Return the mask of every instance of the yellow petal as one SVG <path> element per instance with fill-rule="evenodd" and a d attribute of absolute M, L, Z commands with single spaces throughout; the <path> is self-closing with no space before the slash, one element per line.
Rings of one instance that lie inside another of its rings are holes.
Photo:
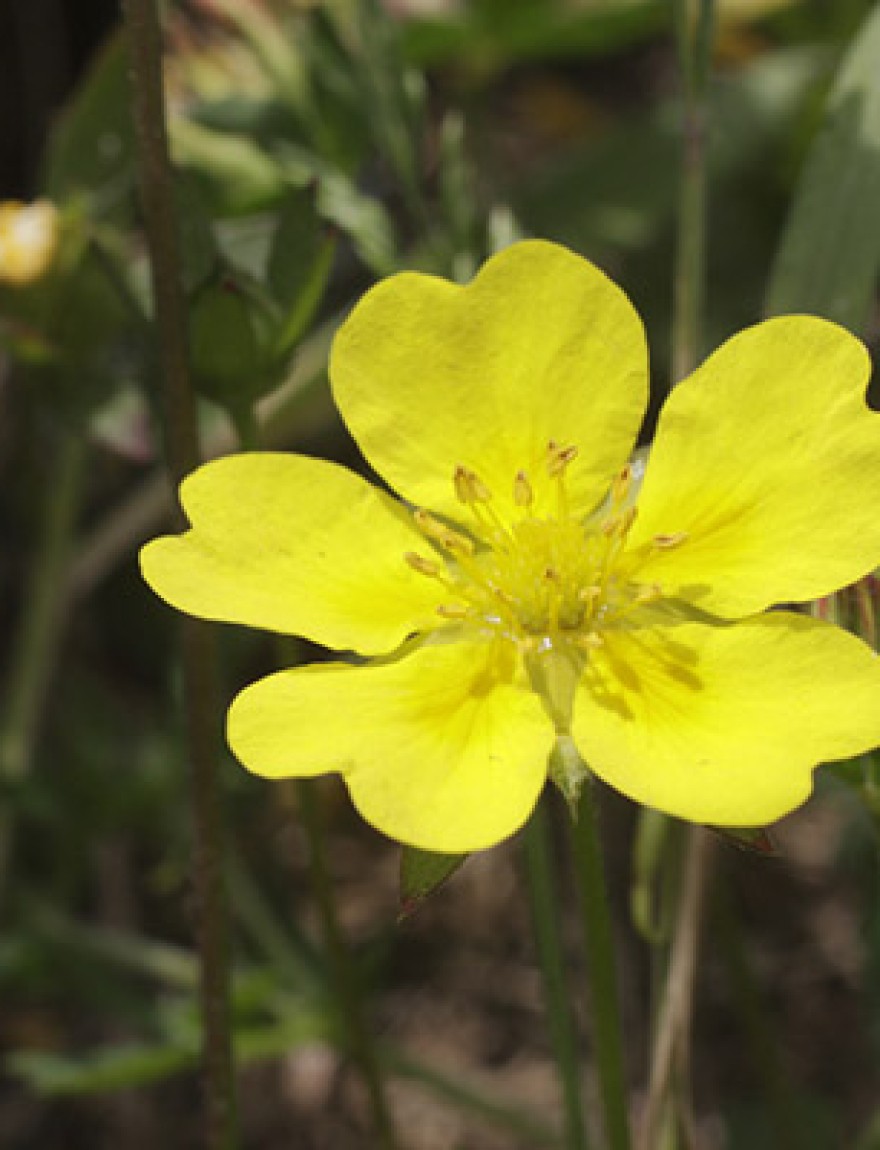
<path fill-rule="evenodd" d="M 667 594 L 679 593 L 707 610 L 733 618 L 758 611 L 776 602 L 810 600 L 859 578 L 880 563 L 880 416 L 870 412 L 863 399 L 871 364 L 865 347 L 845 329 L 812 316 L 788 316 L 770 320 L 736 335 L 672 393 L 662 413 L 639 501 L 639 514 L 630 537 L 631 546 L 647 545 L 654 536 L 688 535 L 677 547 L 657 549 L 638 577 L 662 584 Z"/>
<path fill-rule="evenodd" d="M 403 843 L 438 852 L 462 853 L 491 846 L 516 831 L 526 821 L 543 787 L 554 733 L 537 697 L 517 677 L 510 651 L 490 644 L 425 646 L 393 662 L 351 667 L 339 664 L 301 668 L 275 674 L 242 691 L 228 713 L 228 738 L 234 754 L 253 772 L 270 777 L 305 776 L 340 770 L 361 815 L 379 830 Z"/>
<path fill-rule="evenodd" d="M 548 505 L 547 448 L 549 441 L 580 450 L 567 473 L 572 508 L 589 511 L 605 493 L 611 476 L 624 462 L 638 432 L 647 397 L 647 355 L 641 322 L 625 295 L 594 266 L 564 248 L 542 241 L 525 241 L 506 249 L 488 261 L 470 285 L 460 286 L 423 274 L 405 273 L 381 282 L 362 299 L 337 335 L 331 355 L 331 378 L 337 406 L 368 460 L 389 483 L 414 504 L 455 516 L 462 513 L 451 481 L 457 464 L 472 470 L 492 491 L 497 509 L 512 514 L 517 472 L 527 473 L 539 511 Z"/>
<path fill-rule="evenodd" d="M 208 463 L 189 476 L 181 485 L 181 501 L 193 528 L 183 535 L 156 539 L 140 552 L 143 576 L 157 594 L 179 610 L 202 618 L 244 624 L 302 636 L 330 647 L 368 654 L 391 650 L 414 631 L 437 623 L 436 606 L 442 599 L 441 585 L 412 570 L 403 556 L 425 545 L 404 511 L 393 500 L 346 469 L 329 462 L 287 454 L 255 453 L 230 456 Z"/>
<path fill-rule="evenodd" d="M 880 660 L 864 643 L 838 628 L 798 614 L 775 612 L 741 622 L 716 626 L 693 623 L 641 631 L 605 632 L 605 646 L 595 653 L 575 699 L 573 736 L 588 765 L 609 784 L 641 803 L 693 821 L 730 826 L 766 825 L 800 805 L 811 794 L 811 770 L 817 763 L 851 757 L 880 743 Z"/>

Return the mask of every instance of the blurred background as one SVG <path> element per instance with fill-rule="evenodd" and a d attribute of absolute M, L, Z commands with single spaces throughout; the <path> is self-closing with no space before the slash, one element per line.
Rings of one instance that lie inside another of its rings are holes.
<path fill-rule="evenodd" d="M 136 548 L 171 522 L 157 417 L 157 364 L 148 326 L 149 282 L 138 206 L 125 46 L 112 0 L 0 0 L 0 201 L 51 200 L 57 211 L 39 275 L 0 283 L 0 910 L 0 1145 L 11 1150 L 139 1150 L 200 1145 L 189 778 L 182 743 L 176 621 L 139 580 Z M 669 4 L 642 0 L 179 0 L 165 6 L 166 83 L 192 354 L 204 441 L 213 454 L 253 441 L 255 406 L 263 442 L 363 466 L 330 403 L 325 364 L 333 331 L 354 300 L 379 276 L 414 267 L 465 281 L 496 248 L 528 234 L 559 240 L 591 258 L 624 286 L 648 325 L 656 402 L 669 389 L 672 289 L 681 158 L 681 81 Z M 699 1146 L 709 1150 L 880 1148 L 880 900 L 875 763 L 822 772 L 816 798 L 775 830 L 773 855 L 719 840 L 698 977 L 692 1060 Z M 391 1103 L 406 1150 L 486 1150 L 559 1145 L 559 1100 L 518 840 L 471 859 L 415 913 L 399 922 L 399 849 L 356 820 L 336 778 L 318 784 L 337 906 L 388 1072 Z M 821 209 L 854 220 L 840 292 L 829 292 L 840 233 L 819 214 L 794 228 L 792 206 L 823 132 L 835 131 L 835 95 L 877 6 L 863 0 L 718 0 L 708 101 L 709 234 L 704 352 L 764 313 L 796 272 L 799 304 L 850 324 L 876 352 L 880 115 L 877 87 L 860 88 L 872 142 L 854 169 L 842 157 Z M 329 970 L 295 789 L 252 779 L 226 755 L 222 764 L 243 1148 L 338 1150 L 371 1146 L 370 1119 Z M 681 849 L 674 826 L 652 854 L 637 812 L 616 795 L 602 794 L 634 1109 L 645 1086 L 657 954 L 669 943 L 668 887 Z M 275 656 L 263 635 L 221 628 L 222 699 L 269 669 Z M 571 968 L 581 965 L 572 893 L 561 878 L 564 941 Z M 587 1099 L 596 1098 L 585 1004 L 577 1000 Z M 873 587 L 849 617 L 872 639 Z M 291 644 L 289 662 L 321 657 L 306 644 Z M 880 77 L 880 36 L 864 56 Z M 553 809 L 554 842 L 562 843 L 563 809 Z"/>

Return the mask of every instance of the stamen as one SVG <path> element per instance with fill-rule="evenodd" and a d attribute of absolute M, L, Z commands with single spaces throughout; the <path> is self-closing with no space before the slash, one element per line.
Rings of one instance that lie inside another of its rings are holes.
<path fill-rule="evenodd" d="M 436 613 L 444 618 L 452 620 L 461 620 L 468 617 L 471 613 L 471 609 L 463 605 L 457 604 L 442 604 L 437 606 Z"/>
<path fill-rule="evenodd" d="M 634 551 L 627 547 L 627 537 L 636 519 L 631 469 L 625 466 L 614 478 L 602 514 L 584 519 L 570 501 L 568 469 L 579 453 L 575 445 L 550 441 L 538 470 L 540 495 L 525 468 L 512 474 L 513 515 L 496 505 L 491 489 L 473 469 L 459 463 L 451 474 L 457 502 L 467 507 L 470 519 L 453 515 L 449 521 L 419 508 L 413 518 L 425 542 L 425 553 L 407 552 L 404 557 L 409 567 L 443 585 L 445 602 L 434 608 L 439 619 L 478 629 L 516 646 L 523 653 L 567 652 L 583 661 L 617 629 L 637 626 L 662 594 L 660 586 L 638 581 L 639 566 L 651 548 L 662 550 L 677 547 L 688 538 L 686 531 L 660 534 Z"/>
<path fill-rule="evenodd" d="M 659 584 L 652 584 L 641 587 L 636 593 L 633 599 L 634 604 L 642 605 L 656 601 L 662 598 L 663 593 L 662 588 Z"/>
<path fill-rule="evenodd" d="M 521 470 L 515 475 L 513 492 L 515 504 L 520 507 L 525 508 L 532 506 L 534 498 L 534 493 L 531 484 L 525 471 Z"/>
<path fill-rule="evenodd" d="M 612 505 L 615 509 L 625 502 L 629 492 L 632 476 L 631 468 L 627 464 L 615 478 L 612 484 L 610 495 L 610 500 Z"/>
<path fill-rule="evenodd" d="M 424 535 L 430 540 L 436 543 L 449 553 L 458 556 L 471 556 L 474 552 L 474 544 L 468 537 L 451 529 L 437 520 L 427 512 L 418 508 L 414 513 L 415 522 Z"/>
<path fill-rule="evenodd" d="M 404 554 L 404 559 L 411 568 L 418 573 L 433 578 L 438 578 L 442 573 L 440 565 L 436 562 L 425 558 L 414 552 L 408 552 Z"/>
<path fill-rule="evenodd" d="M 654 536 L 652 540 L 652 546 L 657 549 L 662 550 L 669 550 L 678 547 L 687 540 L 689 536 L 688 532 L 684 531 L 670 534 L 659 534 Z"/>
<path fill-rule="evenodd" d="M 637 506 L 632 506 L 620 514 L 609 517 L 602 523 L 601 530 L 606 537 L 615 537 L 622 539 L 628 534 L 637 516 L 638 510 Z"/>
<path fill-rule="evenodd" d="M 578 449 L 576 445 L 569 445 L 564 447 L 552 440 L 547 445 L 547 459 L 546 464 L 549 478 L 556 478 L 562 475 L 570 464 L 578 456 Z"/>
<path fill-rule="evenodd" d="M 506 606 L 511 607 L 515 607 L 517 602 L 514 596 L 489 580 L 486 585 L 490 592 Z"/>
<path fill-rule="evenodd" d="M 454 471 L 453 481 L 457 497 L 463 504 L 470 505 L 477 503 L 488 503 L 492 497 L 491 491 L 474 471 L 459 464 Z"/>

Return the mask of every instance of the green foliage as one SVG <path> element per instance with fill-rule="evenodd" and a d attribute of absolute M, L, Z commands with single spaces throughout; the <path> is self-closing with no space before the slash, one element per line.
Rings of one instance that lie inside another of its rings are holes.
<path fill-rule="evenodd" d="M 104 219 L 128 216 L 133 200 L 135 181 L 134 136 L 131 108 L 128 58 L 124 38 L 118 34 L 101 51 L 76 99 L 67 106 L 56 124 L 47 149 L 42 182 L 47 195 L 61 201 L 83 194 L 91 196 Z"/>
<path fill-rule="evenodd" d="M 227 15 L 201 29 L 204 38 L 168 35 L 168 75 L 180 242 L 192 365 L 211 451 L 235 446 L 225 421 L 207 409 L 220 404 L 247 435 L 258 407 L 266 445 L 344 456 L 350 449 L 328 401 L 325 358 L 334 325 L 373 278 L 411 266 L 466 280 L 490 249 L 528 232 L 562 240 L 614 270 L 647 318 L 658 376 L 665 374 L 681 127 L 667 4 L 654 0 L 470 0 L 434 15 L 395 20 L 378 0 L 339 0 L 275 8 L 217 0 Z M 62 646 L 57 619 L 34 677 L 36 723 L 21 777 L 0 777 L 0 894 L 4 894 L 0 972 L 13 1080 L 41 1098 L 140 1089 L 192 1070 L 198 1059 L 197 967 L 186 883 L 191 836 L 172 625 L 136 579 L 135 545 L 159 528 L 164 484 L 149 421 L 158 391 L 150 282 L 138 211 L 126 48 L 118 35 L 102 49 L 56 121 L 41 167 L 40 188 L 60 204 L 65 234 L 57 265 L 43 282 L 0 292 L 0 344 L 14 367 L 4 397 L 2 613 L 6 633 L 28 630 L 44 509 L 63 476 L 56 445 L 70 435 L 89 442 L 109 420 L 122 450 L 92 447 L 65 551 L 73 558 L 54 583 L 55 605 L 72 602 Z M 804 1 L 748 26 L 725 24 L 709 97 L 711 204 L 708 345 L 761 314 L 770 253 L 782 236 L 766 301 L 770 311 L 813 310 L 870 333 L 880 255 L 880 11 L 863 0 L 832 5 Z M 223 765 L 231 840 L 235 1038 L 241 1061 L 277 1056 L 316 1042 L 351 1053 L 324 946 L 310 926 L 306 875 L 296 829 L 277 802 L 228 762 Z M 382 1003 L 383 1024 L 403 1011 L 393 980 L 408 975 L 405 936 L 457 899 L 454 886 L 396 935 L 393 902 L 374 912 L 376 845 L 332 810 L 329 840 L 346 866 L 359 981 Z M 825 772 L 849 804 L 847 884 L 862 916 L 859 1005 L 874 1045 L 880 1032 L 877 838 L 880 767 L 872 756 Z M 380 1055 L 392 1072 L 529 1145 L 558 1145 L 555 1126 L 402 1054 L 390 1038 Z M 654 906 L 667 828 L 644 818 L 634 876 L 625 863 L 640 929 L 651 944 L 668 937 L 673 899 Z M 827 1150 L 872 1089 L 868 1070 L 837 1093 L 795 1091 L 795 1110 L 815 1150 Z M 437 891 L 466 859 L 406 849 L 400 861 L 400 908 L 404 917 Z M 746 1103 L 734 1092 L 717 1107 L 731 1148 L 774 1146 L 767 1105 Z M 271 661 L 260 639 L 233 635 L 223 645 L 224 697 Z M 708 1080 L 729 1068 L 711 1041 L 727 1024 L 722 993 L 697 1029 Z M 729 849 L 725 864 L 757 886 L 775 863 Z M 3 663 L 5 694 L 26 676 L 11 639 Z M 876 1118 L 867 1115 L 853 1146 L 876 1144 Z M 765 1013 L 784 1042 L 791 1022 Z M 642 978 L 640 950 L 624 973 Z M 764 849 L 761 832 L 745 833 L 746 845 Z"/>
<path fill-rule="evenodd" d="M 880 9 L 874 8 L 845 58 L 826 103 L 822 124 L 801 176 L 768 291 L 767 310 L 771 313 L 806 311 L 827 316 L 860 333 L 864 330 L 874 296 L 880 264 Z"/>

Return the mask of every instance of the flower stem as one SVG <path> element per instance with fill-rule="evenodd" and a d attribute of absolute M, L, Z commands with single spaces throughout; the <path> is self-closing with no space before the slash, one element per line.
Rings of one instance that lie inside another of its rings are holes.
<path fill-rule="evenodd" d="M 397 1146 L 390 1111 L 387 1104 L 379 1061 L 365 1018 L 365 1005 L 359 979 L 340 925 L 326 854 L 323 822 L 316 786 L 313 780 L 299 780 L 295 786 L 300 812 L 308 843 L 311 875 L 311 888 L 317 903 L 333 976 L 333 984 L 338 994 L 351 1054 L 361 1073 L 367 1090 L 373 1117 L 377 1150 L 394 1150 Z"/>
<path fill-rule="evenodd" d="M 192 796 L 194 827 L 194 882 L 199 910 L 199 943 L 205 1099 L 205 1143 L 209 1150 L 232 1150 L 237 1141 L 230 1013 L 227 910 L 223 871 L 223 835 L 218 773 L 219 728 L 215 678 L 217 662 L 212 628 L 192 618 L 182 619 L 182 654 L 188 749 L 192 770 Z M 131 57 L 134 120 L 138 139 L 141 199 L 150 258 L 162 384 L 162 404 L 166 451 L 171 479 L 177 483 L 198 464 L 200 458 L 194 395 L 189 376 L 185 301 L 181 281 L 172 174 L 169 157 L 162 83 L 161 33 L 155 0 L 122 0 Z"/>
<path fill-rule="evenodd" d="M 772 1019 L 766 1008 L 742 933 L 740 917 L 728 879 L 716 885 L 712 907 L 712 929 L 718 940 L 718 948 L 737 1007 L 736 1012 L 749 1045 L 749 1061 L 766 1097 L 768 1116 L 767 1122 L 773 1146 L 780 1150 L 795 1150 L 809 1143 L 809 1134 L 780 1050 Z"/>
<path fill-rule="evenodd" d="M 39 717 L 62 625 L 66 596 L 66 568 L 81 498 L 87 451 L 85 438 L 70 432 L 61 445 L 54 471 L 48 483 L 33 568 L 19 628 L 14 638 L 8 678 L 9 687 L 0 718 L 0 780 L 5 788 L 13 788 L 28 775 L 34 753 Z M 0 889 L 4 882 L 14 831 L 11 812 L 5 809 L 0 815 Z"/>
<path fill-rule="evenodd" d="M 674 310 L 672 344 L 672 382 L 678 382 L 695 368 L 699 360 L 706 271 L 707 178 L 706 165 L 707 123 L 706 94 L 711 67 L 711 51 L 714 20 L 714 0 L 675 0 L 676 35 L 683 87 L 682 100 L 682 150 L 678 216 L 678 233 L 674 285 Z"/>
<path fill-rule="evenodd" d="M 562 1087 L 567 1150 L 586 1150 L 588 1145 L 583 1116 L 577 1036 L 565 982 L 565 969 L 562 942 L 556 908 L 557 898 L 554 880 L 546 808 L 542 799 L 526 828 L 523 839 L 536 947 L 544 984 L 544 992 L 550 1033 Z"/>
<path fill-rule="evenodd" d="M 630 1137 L 624 1069 L 622 1034 L 614 951 L 601 845 L 592 779 L 588 777 L 583 783 L 578 800 L 576 821 L 572 823 L 571 842 L 578 881 L 585 946 L 590 982 L 594 1042 L 608 1144 L 611 1150 L 630 1150 Z M 558 745 L 556 754 L 578 754 L 572 745 Z"/>
<path fill-rule="evenodd" d="M 712 841 L 709 831 L 702 827 L 691 827 L 689 831 L 680 897 L 669 963 L 652 1051 L 648 1093 L 642 1124 L 639 1150 L 653 1150 L 662 1144 L 661 1135 L 668 1089 L 677 1069 L 679 1081 L 679 1109 L 688 1111 L 686 1094 L 689 1066 L 689 1039 L 699 937 L 709 873 Z"/>

